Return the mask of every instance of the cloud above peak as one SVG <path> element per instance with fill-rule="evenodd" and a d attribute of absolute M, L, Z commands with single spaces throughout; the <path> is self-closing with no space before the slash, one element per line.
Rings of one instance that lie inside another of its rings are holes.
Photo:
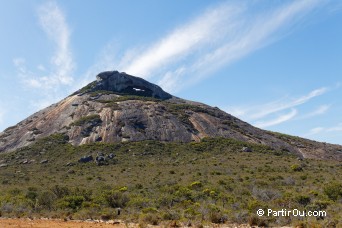
<path fill-rule="evenodd" d="M 39 7 L 38 11 L 39 19 L 41 25 L 43 29 L 50 39 L 54 42 L 56 46 L 56 50 L 55 54 L 51 57 L 51 63 L 55 69 L 54 76 L 60 83 L 65 84 L 70 84 L 74 79 L 69 75 L 74 69 L 75 65 L 73 61 L 72 54 L 70 50 L 70 30 L 68 26 L 66 21 L 65 16 L 61 10 L 55 2 L 49 2 Z"/>
<path fill-rule="evenodd" d="M 47 67 L 40 63 L 37 69 L 28 69 L 26 66 L 26 60 L 22 56 L 13 60 L 14 64 L 17 69 L 18 73 L 26 87 L 39 88 L 47 90 L 55 87 L 59 85 L 70 85 L 73 81 L 72 73 L 75 68 L 75 65 L 70 47 L 70 30 L 66 21 L 65 15 L 55 2 L 46 2 L 38 8 L 37 12 L 40 24 L 42 29 L 50 40 L 55 44 L 55 50 L 50 59 L 50 65 Z"/>
<path fill-rule="evenodd" d="M 198 17 L 185 24 L 180 26 L 152 45 L 147 48 L 139 55 L 139 54 L 129 62 L 122 66 L 124 71 L 134 75 L 138 75 L 146 78 L 151 77 L 165 69 L 169 69 L 170 65 L 180 60 L 184 60 L 192 54 L 200 49 L 204 46 L 210 46 L 224 37 L 228 31 L 233 31 L 239 23 L 233 19 L 243 11 L 244 6 L 241 4 L 221 4 L 218 6 L 208 10 Z"/>
<path fill-rule="evenodd" d="M 209 75 L 213 75 L 215 71 L 234 62 L 243 57 L 279 39 L 293 30 L 298 23 L 303 21 L 306 16 L 316 9 L 323 5 L 327 1 L 323 0 L 298 0 L 282 3 L 276 7 L 262 7 L 256 12 L 254 11 L 256 4 L 264 4 L 265 0 L 257 3 L 249 1 L 227 1 L 208 9 L 203 13 L 197 17 L 178 27 L 158 40 L 153 44 L 138 50 L 133 57 L 118 64 L 123 71 L 146 78 L 155 78 L 158 84 L 170 92 L 176 92 L 201 80 Z"/>

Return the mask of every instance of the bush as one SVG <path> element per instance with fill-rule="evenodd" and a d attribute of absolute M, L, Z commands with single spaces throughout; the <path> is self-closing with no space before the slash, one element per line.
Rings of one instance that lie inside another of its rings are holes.
<path fill-rule="evenodd" d="M 142 209 L 142 212 L 146 214 L 149 213 L 156 213 L 159 211 L 157 209 L 152 207 L 150 207 Z"/>
<path fill-rule="evenodd" d="M 188 219 L 194 219 L 197 215 L 201 214 L 193 207 L 191 207 L 185 210 L 184 211 L 184 217 Z"/>
<path fill-rule="evenodd" d="M 342 197 L 342 184 L 338 183 L 328 183 L 323 189 L 324 193 L 329 197 L 329 199 L 336 201 L 338 199 Z"/>
<path fill-rule="evenodd" d="M 223 213 L 218 207 L 214 205 L 210 205 L 209 208 L 209 221 L 210 221 L 217 224 L 226 222 L 228 220 L 228 216 Z"/>
<path fill-rule="evenodd" d="M 168 210 L 162 214 L 162 219 L 165 220 L 179 220 L 181 218 L 180 214 L 176 211 L 170 210 Z"/>
<path fill-rule="evenodd" d="M 57 198 L 63 198 L 63 197 L 68 195 L 70 194 L 70 190 L 67 187 L 56 185 L 50 190 L 56 195 Z"/>
<path fill-rule="evenodd" d="M 292 165 L 290 166 L 292 167 L 290 167 L 292 171 L 298 172 L 303 171 L 303 169 L 300 165 L 296 164 Z"/>
<path fill-rule="evenodd" d="M 129 201 L 129 197 L 124 193 L 120 191 L 117 191 L 113 190 L 105 193 L 105 198 L 106 202 L 110 207 L 115 208 L 122 208 L 126 206 Z"/>
<path fill-rule="evenodd" d="M 38 195 L 39 194 L 35 191 L 28 191 L 26 194 L 26 198 L 31 199 L 29 200 L 35 201 Z"/>
<path fill-rule="evenodd" d="M 95 114 L 94 115 L 90 115 L 88 116 L 82 117 L 71 124 L 77 126 L 82 126 L 88 123 L 92 123 L 94 125 L 101 123 L 102 121 L 99 115 Z"/>
<path fill-rule="evenodd" d="M 150 202 L 150 199 L 141 197 L 140 196 L 136 196 L 138 197 L 131 198 L 128 203 L 128 206 L 138 209 L 140 209 L 144 208 L 148 206 Z"/>
<path fill-rule="evenodd" d="M 203 186 L 201 182 L 200 181 L 196 181 L 192 183 L 191 182 L 190 188 L 196 190 L 198 190 Z"/>
<path fill-rule="evenodd" d="M 65 197 L 64 197 L 59 201 L 58 206 L 62 208 L 69 208 L 75 210 L 79 210 L 81 208 L 82 204 L 85 200 L 86 199 L 82 196 L 67 196 Z"/>
<path fill-rule="evenodd" d="M 45 191 L 38 195 L 37 200 L 37 202 L 40 208 L 43 209 L 52 210 L 53 208 L 54 203 L 56 199 L 56 195 L 49 191 Z"/>
<path fill-rule="evenodd" d="M 308 205 L 311 201 L 311 198 L 308 196 L 302 195 L 300 195 L 296 197 L 296 201 L 300 204 L 304 206 Z"/>
<path fill-rule="evenodd" d="M 256 226 L 262 227 L 266 227 L 268 226 L 266 221 L 261 218 L 254 215 L 250 217 L 249 216 L 248 223 L 249 225 L 253 227 Z"/>
<path fill-rule="evenodd" d="M 146 214 L 142 214 L 141 213 L 140 218 L 142 221 L 152 225 L 158 225 L 160 221 L 160 217 L 157 214 L 153 213 L 152 214 L 150 213 Z"/>

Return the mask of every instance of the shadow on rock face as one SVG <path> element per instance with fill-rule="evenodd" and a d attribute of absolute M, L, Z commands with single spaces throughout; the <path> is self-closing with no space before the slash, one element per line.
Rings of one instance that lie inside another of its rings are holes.
<path fill-rule="evenodd" d="M 122 93 L 127 94 L 140 96 L 151 97 L 164 100 L 168 99 L 172 97 L 171 95 L 164 91 L 158 86 L 147 81 L 141 78 L 129 75 L 125 73 L 120 73 L 117 71 L 109 71 L 100 73 L 96 76 L 97 82 L 95 86 L 90 90 L 93 91 L 100 90 L 104 90 Z"/>

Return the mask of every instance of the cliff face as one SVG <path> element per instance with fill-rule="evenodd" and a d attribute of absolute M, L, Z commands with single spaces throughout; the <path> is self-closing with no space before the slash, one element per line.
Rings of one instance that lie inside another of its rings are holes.
<path fill-rule="evenodd" d="M 114 142 L 151 140 L 181 142 L 198 141 L 205 137 L 219 137 L 232 138 L 243 141 L 267 145 L 277 150 L 284 150 L 302 157 L 325 159 L 335 159 L 342 160 L 342 146 L 326 144 L 281 134 L 268 132 L 254 127 L 218 109 L 201 103 L 189 101 L 175 97 L 165 92 L 159 87 L 140 78 L 114 71 L 99 74 L 96 80 L 72 95 L 55 104 L 36 113 L 14 126 L 7 129 L 0 134 L 0 152 L 5 152 L 29 145 L 38 139 L 57 133 L 65 133 L 69 138 L 69 142 L 75 145 L 79 145 L 92 142 Z"/>
<path fill-rule="evenodd" d="M 147 81 L 141 78 L 129 75 L 125 73 L 120 73 L 117 71 L 108 71 L 100 73 L 96 77 L 97 81 L 90 83 L 87 88 L 82 91 L 86 93 L 93 91 L 109 91 L 122 94 L 136 95 L 140 96 L 151 97 L 164 100 L 173 97 L 164 91 L 158 86 Z"/>

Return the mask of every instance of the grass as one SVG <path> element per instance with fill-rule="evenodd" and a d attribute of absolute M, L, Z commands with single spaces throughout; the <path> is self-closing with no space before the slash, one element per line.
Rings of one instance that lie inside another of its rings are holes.
<path fill-rule="evenodd" d="M 141 96 L 133 95 L 121 95 L 123 96 L 118 96 L 109 100 L 94 100 L 101 103 L 107 103 L 120 102 L 130 100 L 138 100 L 145 101 L 160 102 L 161 100 L 156 98 L 150 97 Z"/>
<path fill-rule="evenodd" d="M 60 133 L 36 142 L 30 146 L 13 152 L 0 155 L 0 160 L 4 160 L 8 166 L 0 168 L 0 212 L 2 216 L 21 217 L 35 216 L 83 219 L 92 218 L 118 218 L 143 224 L 157 224 L 163 221 L 173 221 L 179 224 L 191 221 L 192 224 L 200 224 L 231 222 L 273 226 L 305 224 L 317 227 L 324 226 L 329 223 L 342 224 L 342 192 L 341 185 L 342 165 L 336 161 L 300 160 L 295 157 L 279 151 L 275 151 L 265 146 L 240 142 L 232 139 L 208 138 L 196 143 L 165 143 L 154 141 L 148 141 L 110 144 L 100 143 L 89 144 L 76 147 L 67 143 L 68 138 Z M 255 211 L 260 208 L 269 209 L 325 210 L 328 216 L 321 221 L 311 217 L 304 218 L 292 217 L 257 217 Z M 97 153 L 116 154 L 115 160 L 104 166 L 97 166 L 94 162 L 78 163 L 78 159 L 86 154 L 96 157 Z M 254 152 L 240 152 L 243 146 L 249 146 Z M 118 206 L 122 209 L 121 214 L 117 215 Z M 48 163 L 41 164 L 40 161 L 48 159 Z M 26 160 L 30 161 L 26 165 L 22 162 Z"/>
<path fill-rule="evenodd" d="M 95 81 L 94 81 L 90 83 L 74 93 L 72 95 L 80 94 L 88 92 L 95 86 L 97 82 Z"/>
<path fill-rule="evenodd" d="M 78 126 L 82 126 L 89 123 L 100 123 L 102 122 L 100 116 L 97 114 L 92 114 L 94 115 L 90 115 L 82 117 L 71 124 L 72 125 Z"/>

